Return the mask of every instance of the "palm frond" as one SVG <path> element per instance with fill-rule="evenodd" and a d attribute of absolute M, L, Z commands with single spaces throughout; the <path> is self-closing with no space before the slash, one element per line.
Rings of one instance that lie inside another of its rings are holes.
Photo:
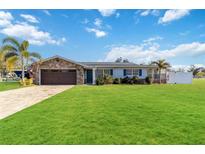
<path fill-rule="evenodd" d="M 156 65 L 160 64 L 156 61 L 154 61 L 152 62 L 150 63 Z"/>
<path fill-rule="evenodd" d="M 42 58 L 40 54 L 36 52 L 31 52 L 30 55 L 30 57 L 32 57 L 40 60 Z"/>
<path fill-rule="evenodd" d="M 23 57 L 28 59 L 30 55 L 30 53 L 29 52 L 24 50 L 23 52 L 22 50 L 21 54 L 23 55 Z"/>
<path fill-rule="evenodd" d="M 3 44 L 8 43 L 16 47 L 16 48 L 20 48 L 20 44 L 15 38 L 11 37 L 6 37 L 8 38 L 3 39 Z"/>
<path fill-rule="evenodd" d="M 2 51 L 5 52 L 18 52 L 18 49 L 11 45 L 5 45 L 3 46 L 2 47 Z"/>
<path fill-rule="evenodd" d="M 27 51 L 27 50 L 29 47 L 29 42 L 25 40 L 21 43 L 20 47 L 21 51 Z"/>
<path fill-rule="evenodd" d="M 14 52 L 8 52 L 4 54 L 5 59 L 7 59 L 14 56 L 18 56 L 18 54 Z"/>
<path fill-rule="evenodd" d="M 151 63 L 157 65 L 159 69 L 165 69 L 170 67 L 170 64 L 168 62 L 167 63 L 165 59 L 159 59 L 161 60 L 154 61 Z"/>
<path fill-rule="evenodd" d="M 8 71 L 12 71 L 18 59 L 18 56 L 11 56 L 13 57 L 9 57 L 6 61 L 6 66 Z"/>

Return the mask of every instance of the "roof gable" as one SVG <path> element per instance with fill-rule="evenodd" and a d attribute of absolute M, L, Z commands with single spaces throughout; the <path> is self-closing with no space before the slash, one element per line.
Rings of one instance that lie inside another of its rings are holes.
<path fill-rule="evenodd" d="M 73 63 L 77 65 L 83 66 L 84 67 L 88 67 L 85 65 L 72 60 L 62 57 L 58 55 L 55 55 L 55 56 L 47 58 L 37 62 L 35 63 L 39 63 L 38 62 L 42 63 L 55 59 L 61 59 L 68 62 Z"/>

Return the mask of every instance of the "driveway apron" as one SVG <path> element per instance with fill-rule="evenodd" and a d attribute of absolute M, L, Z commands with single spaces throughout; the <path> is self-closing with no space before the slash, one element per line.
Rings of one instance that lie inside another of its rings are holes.
<path fill-rule="evenodd" d="M 17 112 L 26 108 L 42 101 L 43 100 L 62 92 L 73 87 L 72 85 L 59 85 L 55 86 L 34 86 L 22 88 L 11 90 L 0 92 L 0 119 L 2 119 Z"/>

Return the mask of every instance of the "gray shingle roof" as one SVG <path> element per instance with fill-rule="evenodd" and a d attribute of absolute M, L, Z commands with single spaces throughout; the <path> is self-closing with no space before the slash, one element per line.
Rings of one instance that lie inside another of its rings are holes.
<path fill-rule="evenodd" d="M 144 68 L 142 67 L 147 68 L 147 67 L 151 68 L 156 68 L 156 66 L 154 65 L 140 65 L 133 63 L 129 62 L 131 63 L 114 62 L 78 62 L 81 64 L 85 65 L 89 67 L 137 67 Z"/>

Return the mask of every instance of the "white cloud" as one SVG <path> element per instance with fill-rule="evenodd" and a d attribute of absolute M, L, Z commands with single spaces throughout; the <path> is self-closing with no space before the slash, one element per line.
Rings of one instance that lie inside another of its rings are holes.
<path fill-rule="evenodd" d="M 96 34 L 94 35 L 98 38 L 104 37 L 108 34 L 104 31 L 93 28 L 86 28 L 86 31 L 90 33 L 92 32 Z"/>
<path fill-rule="evenodd" d="M 144 10 L 139 14 L 142 16 L 149 16 L 147 15 L 159 16 L 160 12 L 159 10 L 151 10 L 147 9 L 149 10 Z M 137 11 L 136 14 L 137 14 L 141 11 Z"/>
<path fill-rule="evenodd" d="M 17 37 L 19 38 L 28 40 L 31 44 L 37 45 L 52 44 L 59 45 L 64 42 L 65 42 L 65 38 L 57 40 L 52 37 L 50 33 L 43 31 L 39 30 L 39 28 L 35 26 L 24 23 L 19 23 L 17 24 L 13 24 L 4 28 L 3 27 L 0 31 L 0 33 L 10 36 Z"/>
<path fill-rule="evenodd" d="M 187 10 L 183 9 L 178 10 L 174 9 L 176 10 L 167 10 L 164 15 L 164 16 L 159 19 L 158 22 L 160 24 L 165 24 L 170 22 L 176 20 L 183 18 L 185 16 L 189 15 L 190 11 L 191 10 Z"/>
<path fill-rule="evenodd" d="M 63 17 L 68 18 L 69 18 L 69 16 L 65 14 L 62 14 Z"/>
<path fill-rule="evenodd" d="M 6 12 L 0 11 L 0 33 L 5 35 L 14 37 L 22 39 L 27 40 L 31 43 L 30 44 L 36 45 L 40 45 L 49 44 L 59 45 L 65 42 L 66 42 L 66 38 L 63 37 L 59 39 L 54 38 L 49 32 L 43 31 L 39 29 L 39 27 L 32 25 L 29 23 L 24 22 L 20 22 L 15 20 L 10 12 Z M 20 16 L 24 18 L 28 21 L 34 23 L 38 22 L 36 21 L 38 20 L 34 17 L 30 15 L 26 14 L 21 14 Z"/>
<path fill-rule="evenodd" d="M 142 41 L 146 43 L 148 42 L 151 42 L 159 40 L 162 40 L 164 38 L 160 36 L 154 36 L 156 37 L 151 37 L 145 40 Z"/>
<path fill-rule="evenodd" d="M 150 11 L 151 10 L 146 10 L 140 13 L 141 16 L 145 16 L 149 15 Z"/>
<path fill-rule="evenodd" d="M 0 11 L 0 26 L 5 26 L 10 25 L 12 20 L 13 20 L 13 17 L 10 12 Z"/>
<path fill-rule="evenodd" d="M 179 44 L 179 45 L 171 49 L 164 50 L 160 50 L 160 48 L 159 44 L 155 43 L 153 43 L 149 46 L 144 46 L 144 44 L 134 45 L 128 45 L 112 46 L 110 50 L 111 51 L 108 51 L 104 60 L 105 61 L 113 61 L 117 59 L 118 57 L 122 57 L 134 62 L 141 63 L 147 62 L 147 63 L 154 60 L 161 59 L 176 58 L 181 56 L 185 57 L 189 57 L 198 56 L 204 54 L 205 54 L 205 43 L 193 42 L 191 43 L 183 44 Z"/>
<path fill-rule="evenodd" d="M 40 22 L 36 19 L 37 18 L 33 16 L 28 14 L 21 14 L 20 16 L 29 22 L 34 23 L 38 23 Z"/>
<path fill-rule="evenodd" d="M 116 12 L 116 10 L 114 9 L 100 9 L 98 10 L 102 16 L 107 17 L 114 15 Z"/>
<path fill-rule="evenodd" d="M 155 10 L 157 9 L 151 11 L 151 15 L 155 16 L 159 16 L 160 14 L 160 10 Z"/>
<path fill-rule="evenodd" d="M 120 13 L 116 13 L 116 18 L 119 18 L 120 17 Z"/>
<path fill-rule="evenodd" d="M 47 10 L 43 10 L 43 11 L 46 15 L 51 16 L 51 13 Z"/>
<path fill-rule="evenodd" d="M 102 20 L 101 20 L 98 18 L 96 18 L 94 22 L 94 25 L 98 27 L 99 28 L 101 28 L 102 24 Z"/>
<path fill-rule="evenodd" d="M 90 21 L 86 18 L 80 23 L 84 24 L 88 24 L 89 22 Z"/>

